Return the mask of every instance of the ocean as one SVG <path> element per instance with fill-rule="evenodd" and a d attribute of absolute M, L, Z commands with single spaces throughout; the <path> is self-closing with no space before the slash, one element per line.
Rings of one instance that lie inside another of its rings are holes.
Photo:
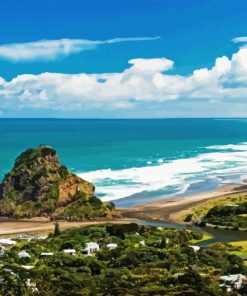
<path fill-rule="evenodd" d="M 1 179 L 12 168 L 16 157 L 25 149 L 42 144 L 53 146 L 57 151 L 62 161 L 69 169 L 83 178 L 94 183 L 97 196 L 104 201 L 114 201 L 117 206 L 130 206 L 156 200 L 165 197 L 177 196 L 215 189 L 222 184 L 239 182 L 247 177 L 247 119 L 154 119 L 132 120 L 105 120 L 93 119 L 89 120 L 77 119 L 0 119 L 0 171 Z"/>

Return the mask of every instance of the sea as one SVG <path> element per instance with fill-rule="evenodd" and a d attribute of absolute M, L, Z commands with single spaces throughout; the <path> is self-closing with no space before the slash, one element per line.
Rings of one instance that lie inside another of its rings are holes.
<path fill-rule="evenodd" d="M 0 178 L 10 171 L 17 156 L 25 150 L 43 144 L 54 147 L 59 155 L 62 163 L 68 167 L 72 172 L 93 183 L 96 188 L 96 195 L 103 201 L 107 202 L 112 201 L 119 207 L 127 207 L 169 197 L 180 197 L 184 195 L 216 189 L 223 184 L 238 183 L 247 178 L 247 119 L 116 119 L 0 119 Z"/>

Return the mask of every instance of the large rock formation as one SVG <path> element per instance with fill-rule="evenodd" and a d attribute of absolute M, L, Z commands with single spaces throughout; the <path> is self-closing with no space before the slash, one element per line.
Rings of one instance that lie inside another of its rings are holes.
<path fill-rule="evenodd" d="M 94 195 L 94 185 L 84 180 L 73 174 L 63 165 L 61 165 L 55 150 L 47 146 L 41 145 L 35 149 L 29 149 L 22 153 L 16 160 L 13 169 L 4 178 L 0 186 L 0 216 L 10 216 L 19 218 L 24 217 L 46 216 L 59 219 L 78 220 L 87 220 L 97 218 L 110 218 L 117 215 L 112 205 L 103 203 Z"/>

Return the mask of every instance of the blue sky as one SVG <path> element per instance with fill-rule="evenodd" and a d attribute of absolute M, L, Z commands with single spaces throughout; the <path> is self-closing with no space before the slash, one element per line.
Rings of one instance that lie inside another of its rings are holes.
<path fill-rule="evenodd" d="M 243 0 L 193 1 L 140 0 L 136 1 L 114 1 L 52 0 L 34 1 L 2 0 L 0 14 L 0 102 L 0 113 L 2 117 L 169 117 L 246 117 L 245 104 L 247 73 L 243 73 L 244 64 L 239 65 L 245 53 L 245 42 L 231 42 L 234 38 L 247 35 L 247 2 Z M 217 75 L 213 69 L 217 58 L 228 57 L 229 61 L 221 60 L 225 68 Z M 207 73 L 200 71 L 200 77 L 192 75 L 194 70 L 208 69 Z M 42 51 L 49 46 L 55 47 L 55 53 Z M 129 40 L 129 38 L 142 38 L 147 36 L 146 40 Z M 240 53 L 234 61 L 231 55 Z M 214 89 L 209 94 L 208 89 L 212 84 Z M 66 54 L 64 49 L 60 52 L 61 46 L 66 48 Z M 55 39 L 54 45 L 48 42 Z M 117 38 L 126 38 L 120 42 Z M 90 41 L 85 46 L 85 39 Z M 52 76 L 51 72 L 60 74 Z M 76 45 L 74 40 L 79 40 Z M 72 76 L 60 76 L 65 74 Z M 41 41 L 46 43 L 35 43 Z"/>

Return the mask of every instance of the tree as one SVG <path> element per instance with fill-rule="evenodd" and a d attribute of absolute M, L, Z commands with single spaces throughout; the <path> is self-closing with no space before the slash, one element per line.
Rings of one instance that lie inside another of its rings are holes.
<path fill-rule="evenodd" d="M 60 227 L 58 222 L 56 222 L 54 227 L 54 231 L 53 236 L 56 237 L 60 235 L 61 234 Z"/>

